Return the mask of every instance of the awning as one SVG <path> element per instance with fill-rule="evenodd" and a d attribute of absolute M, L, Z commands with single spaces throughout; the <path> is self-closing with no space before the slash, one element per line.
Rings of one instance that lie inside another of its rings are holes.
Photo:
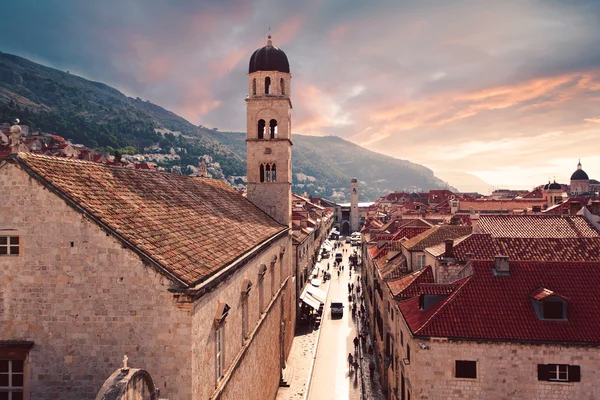
<path fill-rule="evenodd" d="M 315 299 L 311 296 L 307 294 L 302 299 L 302 301 L 306 303 L 308 305 L 317 310 L 320 308 L 321 303 L 317 300 Z"/>
<path fill-rule="evenodd" d="M 316 267 L 312 270 L 311 275 L 312 276 L 317 276 L 318 274 L 318 268 Z"/>
<path fill-rule="evenodd" d="M 322 303 L 325 303 L 326 299 L 326 292 L 315 287 L 308 286 L 307 289 L 307 293 Z"/>
<path fill-rule="evenodd" d="M 319 263 L 316 263 L 315 267 L 316 265 L 316 269 L 317 268 L 323 271 L 326 270 L 326 267 Z"/>
<path fill-rule="evenodd" d="M 312 279 L 310 283 L 312 283 L 310 284 L 316 287 L 318 287 L 322 284 L 322 280 L 317 278 L 313 279 Z"/>

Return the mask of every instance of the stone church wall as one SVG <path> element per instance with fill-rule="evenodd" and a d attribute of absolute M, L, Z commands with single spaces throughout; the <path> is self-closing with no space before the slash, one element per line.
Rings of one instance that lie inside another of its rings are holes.
<path fill-rule="evenodd" d="M 282 311 L 285 331 L 284 342 L 284 357 L 287 358 L 292 343 L 295 315 L 295 290 L 291 275 L 292 258 L 291 236 L 285 235 L 231 276 L 223 287 L 205 295 L 194 305 L 193 318 L 192 376 L 193 376 L 194 399 L 206 399 L 210 398 L 235 399 L 239 398 L 260 400 L 274 398 L 280 378 L 281 360 L 280 332 Z M 223 325 L 224 377 L 218 381 L 216 375 L 216 328 L 213 322 L 219 301 L 227 303 L 231 308 Z M 252 287 L 247 298 L 248 310 L 248 336 L 244 340 L 242 326 L 243 322 L 242 315 L 243 299 L 241 291 L 245 278 L 252 282 Z M 259 278 L 260 265 L 265 265 L 267 269 L 261 284 Z M 263 307 L 259 307 L 261 289 Z M 283 257 L 280 256 L 282 247 L 286 249 Z M 271 268 L 273 257 L 278 258 Z"/>
<path fill-rule="evenodd" d="M 18 257 L 0 257 L 0 340 L 26 340 L 35 342 L 26 361 L 26 380 L 31 399 L 40 400 L 50 399 L 75 400 L 94 398 L 104 381 L 122 362 L 123 356 L 127 355 L 131 363 L 142 366 L 152 375 L 163 396 L 172 400 L 191 399 L 191 374 L 189 359 L 191 351 L 191 319 L 188 312 L 174 306 L 172 297 L 167 290 L 172 283 L 151 267 L 147 266 L 131 251 L 123 248 L 121 243 L 101 230 L 97 224 L 89 220 L 12 163 L 0 168 L 0 193 L 2 200 L 0 211 L 0 230 L 14 229 L 20 235 L 21 253 Z"/>

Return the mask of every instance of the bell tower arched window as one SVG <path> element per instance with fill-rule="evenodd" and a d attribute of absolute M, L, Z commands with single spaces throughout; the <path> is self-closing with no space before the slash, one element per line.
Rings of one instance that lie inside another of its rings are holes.
<path fill-rule="evenodd" d="M 265 170 L 266 168 L 266 182 L 271 182 L 271 165 L 269 164 L 267 164 Z"/>
<path fill-rule="evenodd" d="M 258 122 L 258 139 L 264 139 L 265 137 L 265 129 L 266 125 L 265 120 L 261 119 Z"/>
<path fill-rule="evenodd" d="M 272 164 L 271 169 L 271 180 L 272 182 L 276 182 L 276 165 L 274 164 Z"/>
<path fill-rule="evenodd" d="M 285 95 L 285 85 L 284 80 L 282 77 L 280 80 L 280 93 L 281 95 Z"/>
<path fill-rule="evenodd" d="M 275 119 L 271 119 L 273 120 L 270 120 L 270 138 L 273 139 L 277 138 L 277 122 Z"/>
<path fill-rule="evenodd" d="M 252 95 L 256 95 L 257 88 L 256 83 L 256 78 L 253 79 L 252 90 Z"/>
<path fill-rule="evenodd" d="M 260 182 L 264 182 L 265 180 L 265 168 L 264 164 L 261 164 L 260 167 Z"/>
<path fill-rule="evenodd" d="M 266 77 L 265 80 L 265 94 L 270 94 L 271 77 Z"/>

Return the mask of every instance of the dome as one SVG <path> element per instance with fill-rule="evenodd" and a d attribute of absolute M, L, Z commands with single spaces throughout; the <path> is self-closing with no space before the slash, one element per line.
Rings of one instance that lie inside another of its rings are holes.
<path fill-rule="evenodd" d="M 582 169 L 581 163 L 579 162 L 577 166 L 577 170 L 573 173 L 571 177 L 571 181 L 578 180 L 589 180 L 589 178 L 587 174 Z"/>
<path fill-rule="evenodd" d="M 550 185 L 550 181 L 549 183 L 544 185 L 543 188 L 543 190 L 548 190 L 548 189 Z"/>
<path fill-rule="evenodd" d="M 548 190 L 562 190 L 562 186 L 554 181 L 554 182 L 548 185 Z"/>
<path fill-rule="evenodd" d="M 272 45 L 271 37 L 270 35 L 266 46 L 255 51 L 250 58 L 249 67 L 249 73 L 253 73 L 259 71 L 277 71 L 285 73 L 290 73 L 289 63 L 286 54 L 280 49 Z"/>

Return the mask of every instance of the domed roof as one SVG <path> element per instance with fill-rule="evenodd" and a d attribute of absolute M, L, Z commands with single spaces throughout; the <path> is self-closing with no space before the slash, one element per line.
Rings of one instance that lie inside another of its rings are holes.
<path fill-rule="evenodd" d="M 550 182 L 549 182 L 543 186 L 543 190 L 548 190 L 549 186 L 550 186 Z"/>
<path fill-rule="evenodd" d="M 562 188 L 562 186 L 554 181 L 554 182 L 548 185 L 548 190 L 561 190 Z"/>
<path fill-rule="evenodd" d="M 571 181 L 576 180 L 589 180 L 589 178 L 587 174 L 582 169 L 581 163 L 579 162 L 577 166 L 577 170 L 571 175 Z"/>
<path fill-rule="evenodd" d="M 290 73 L 289 63 L 286 54 L 280 49 L 272 45 L 271 37 L 269 34 L 268 38 L 267 45 L 255 51 L 250 58 L 249 67 L 249 73 L 253 73 L 259 71 L 277 71 L 286 73 Z"/>

